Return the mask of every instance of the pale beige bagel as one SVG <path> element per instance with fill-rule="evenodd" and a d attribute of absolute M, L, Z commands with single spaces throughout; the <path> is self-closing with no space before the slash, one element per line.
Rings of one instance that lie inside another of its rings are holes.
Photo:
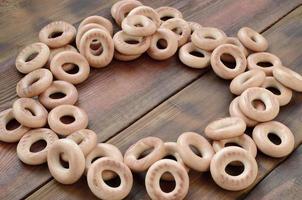
<path fill-rule="evenodd" d="M 63 21 L 54 21 L 42 28 L 39 33 L 39 40 L 47 45 L 52 48 L 56 48 L 64 46 L 70 43 L 74 40 L 76 34 L 76 30 L 75 27 L 67 22 Z M 58 36 L 55 34 L 59 33 L 59 35 Z"/>
<path fill-rule="evenodd" d="M 162 21 L 166 21 L 172 18 L 180 18 L 182 19 L 183 17 L 182 13 L 177 9 L 172 7 L 164 6 L 160 7 L 155 9 L 155 10 L 158 14 L 161 20 Z"/>
<path fill-rule="evenodd" d="M 302 92 L 302 76 L 296 72 L 288 68 L 280 66 L 273 69 L 273 76 L 281 83 L 287 87 L 298 92 Z"/>
<path fill-rule="evenodd" d="M 67 136 L 66 139 L 68 139 L 72 140 L 77 144 L 78 144 L 83 153 L 84 156 L 86 157 L 95 147 L 97 143 L 97 136 L 95 132 L 89 129 L 82 129 L 74 132 Z M 67 160 L 68 159 L 63 153 L 62 158 L 63 160 Z"/>
<path fill-rule="evenodd" d="M 87 60 L 90 66 L 92 67 L 99 68 L 107 66 L 112 60 L 113 58 L 114 48 L 114 44 L 112 39 L 110 35 L 105 31 L 100 29 L 94 29 L 96 28 L 92 29 L 91 29 L 84 33 L 80 41 L 79 51 Z M 95 40 L 97 40 L 101 45 L 102 49 L 99 55 L 93 54 L 91 53 L 91 49 L 90 44 Z"/>
<path fill-rule="evenodd" d="M 217 141 L 213 141 L 213 142 L 212 146 L 216 153 L 217 152 L 226 147 L 226 144 L 233 143 L 234 143 L 240 146 L 240 147 L 244 149 L 254 157 L 256 157 L 257 153 L 257 148 L 255 143 L 251 137 L 250 137 L 246 134 L 242 134 L 242 135 L 235 137 L 222 140 Z"/>
<path fill-rule="evenodd" d="M 279 111 L 279 102 L 277 98 L 269 91 L 263 88 L 255 87 L 251 87 L 253 88 L 249 88 L 242 93 L 239 99 L 239 105 L 241 110 L 245 115 L 254 120 L 261 122 L 269 121 L 273 119 L 278 115 Z M 256 100 L 260 100 L 265 106 L 265 110 L 255 108 L 252 103 Z"/>
<path fill-rule="evenodd" d="M 76 36 L 76 45 L 79 49 L 80 45 L 80 42 L 83 35 L 88 31 L 92 29 L 100 29 L 106 31 L 108 30 L 104 27 L 98 24 L 94 23 L 84 24 L 80 29 L 79 28 Z M 99 44 L 99 41 L 92 41 L 92 44 L 90 45 L 95 45 Z"/>
<path fill-rule="evenodd" d="M 122 162 L 123 162 L 123 156 L 119 149 L 115 146 L 111 144 L 105 143 L 98 143 L 86 157 L 85 168 L 85 174 L 87 174 L 89 168 L 95 159 L 99 159 L 104 157 L 108 157 L 112 158 L 117 161 Z M 109 171 L 105 171 L 102 176 L 104 180 L 109 180 L 115 177 L 115 174 Z"/>
<path fill-rule="evenodd" d="M 128 55 L 136 55 L 144 53 L 150 46 L 151 38 L 152 37 L 142 37 L 132 36 L 127 34 L 123 31 L 120 31 L 116 33 L 113 38 L 114 44 L 114 48 L 115 46 L 116 50 L 123 54 Z M 129 42 L 127 41 L 129 41 L 135 41 L 138 42 L 133 44 Z"/>
<path fill-rule="evenodd" d="M 43 127 L 47 122 L 48 111 L 37 101 L 31 98 L 21 98 L 16 100 L 13 104 L 13 113 L 15 118 L 18 122 L 24 126 L 32 128 L 38 128 Z"/>
<path fill-rule="evenodd" d="M 16 90 L 18 96 L 21 97 L 32 97 L 37 96 L 46 90 L 51 84 L 53 80 L 53 76 L 51 72 L 47 69 L 38 69 L 29 73 L 25 76 L 17 83 Z"/>
<path fill-rule="evenodd" d="M 39 68 L 41 68 L 46 64 L 50 54 L 50 50 L 46 44 L 37 42 L 27 46 L 21 50 L 16 59 L 16 60 L 15 64 L 18 71 L 22 73 L 26 74 Z"/>
<path fill-rule="evenodd" d="M 208 141 L 202 136 L 196 133 L 192 132 L 186 132 L 179 136 L 179 137 L 177 141 L 179 154 L 186 165 L 187 166 L 197 171 L 201 171 L 201 172 L 209 170 L 210 162 L 214 154 L 214 151 L 212 147 Z M 194 146 L 199 152 L 202 157 L 194 153 L 190 147 L 190 146 Z"/>
<path fill-rule="evenodd" d="M 179 47 L 185 44 L 188 40 L 190 36 L 191 31 L 190 27 L 187 22 L 180 18 L 173 18 L 166 21 L 161 24 L 160 28 L 164 28 L 168 29 L 174 32 L 177 37 L 178 41 L 178 47 Z M 176 32 L 175 32 L 172 30 L 176 30 Z"/>
<path fill-rule="evenodd" d="M 164 159 L 156 162 L 151 166 L 147 172 L 145 180 L 145 185 L 147 192 L 151 199 L 158 200 L 156 199 L 167 200 L 180 200 L 184 199 L 188 192 L 189 188 L 189 177 L 185 169 L 180 164 L 175 161 L 168 159 Z M 173 177 L 175 181 L 175 187 L 172 192 L 167 193 L 163 191 L 162 190 L 160 186 L 160 180 L 162 176 L 165 172 L 169 172 Z"/>
<path fill-rule="evenodd" d="M 164 142 L 165 154 L 163 158 L 164 160 L 166 156 L 170 156 L 174 157 L 177 162 L 185 169 L 187 173 L 189 172 L 189 168 L 185 165 L 181 157 L 180 157 L 177 143 L 173 142 L 166 142 L 165 144 Z M 168 181 L 172 181 L 175 179 L 170 174 L 166 173 L 164 173 L 161 178 L 162 179 Z"/>
<path fill-rule="evenodd" d="M 153 21 L 147 17 L 143 15 L 129 15 L 131 16 L 127 16 L 123 21 L 121 26 L 122 26 L 123 31 L 130 35 L 142 37 L 145 36 L 149 36 L 155 33 L 157 28 Z"/>
<path fill-rule="evenodd" d="M 210 65 L 210 61 L 211 55 L 210 53 L 197 47 L 191 42 L 189 42 L 181 47 L 179 50 L 179 58 L 183 64 L 193 68 L 204 68 L 209 66 Z M 191 53 L 196 52 L 204 56 L 201 57 L 197 56 Z"/>
<path fill-rule="evenodd" d="M 159 160 L 164 157 L 165 153 L 164 143 L 161 139 L 154 137 L 147 137 L 138 141 L 134 144 L 128 148 L 124 155 L 124 163 L 133 171 L 140 172 L 145 171 L 155 162 Z M 144 157 L 139 159 L 140 155 L 145 151 L 151 149 L 153 150 L 149 154 Z"/>
<path fill-rule="evenodd" d="M 50 128 L 58 134 L 64 136 L 70 135 L 72 133 L 79 130 L 84 129 L 87 127 L 88 123 L 88 117 L 85 111 L 82 109 L 78 107 L 71 105 L 60 105 L 51 110 L 48 116 L 48 123 Z M 65 123 L 61 121 L 61 118 L 65 116 L 70 116 L 74 118 L 74 121 L 70 123 Z"/>
<path fill-rule="evenodd" d="M 71 105 L 75 104 L 78 99 L 78 93 L 76 87 L 72 84 L 68 82 L 59 80 L 55 81 L 53 81 L 51 85 L 42 93 L 40 94 L 39 99 L 40 103 L 44 105 L 47 109 L 52 109 L 60 105 L 66 104 L 70 104 Z M 60 93 L 64 95 L 63 97 L 58 98 L 56 97 L 54 98 L 51 96 L 57 94 L 55 93 Z"/>
<path fill-rule="evenodd" d="M 151 40 L 149 49 L 147 51 L 148 55 L 152 58 L 156 60 L 163 60 L 167 59 L 171 57 L 176 53 L 178 46 L 177 38 L 176 36 L 171 30 L 167 29 L 160 28 L 158 29 L 157 29 L 156 33 L 151 36 Z M 162 46 L 165 48 L 160 48 L 158 47 L 158 43 L 163 40 L 164 42 L 165 40 L 166 46 Z"/>
<path fill-rule="evenodd" d="M 225 118 L 219 119 L 214 121 L 207 125 L 205 129 L 205 135 L 209 138 L 213 140 L 221 140 L 239 136 L 243 134 L 246 128 L 246 124 L 244 120 L 238 117 L 227 117 Z"/>
<path fill-rule="evenodd" d="M 262 123 L 256 126 L 253 131 L 253 139 L 255 142 L 259 150 L 265 154 L 272 157 L 278 157 L 276 158 L 287 156 L 293 151 L 295 142 L 294 136 L 293 134 L 288 127 L 281 123 L 276 121 L 271 121 L 269 122 Z M 280 144 L 276 144 L 271 141 L 268 136 L 271 132 L 272 133 L 278 136 L 281 141 L 281 143 Z"/>
<path fill-rule="evenodd" d="M 129 16 L 134 15 L 143 15 L 151 19 L 155 24 L 157 28 L 160 26 L 161 22 L 160 18 L 157 12 L 152 8 L 148 6 L 139 6 L 135 8 L 129 12 Z"/>
<path fill-rule="evenodd" d="M 226 38 L 226 34 L 221 30 L 216 28 L 210 27 L 203 27 L 197 30 L 196 30 L 192 33 L 191 40 L 198 48 L 208 51 L 212 51 L 213 50 L 217 47 L 225 42 Z"/>
<path fill-rule="evenodd" d="M 47 154 L 47 162 L 49 170 L 52 176 L 59 182 L 63 184 L 72 184 L 79 180 L 83 173 L 85 168 L 85 158 L 80 148 L 74 141 L 67 139 L 59 139 L 61 140 L 56 140 L 49 148 Z M 67 158 L 69 166 L 70 167 L 66 168 L 60 163 L 60 157 L 63 153 Z"/>
<path fill-rule="evenodd" d="M 252 70 L 250 70 L 238 75 L 238 76 L 233 79 L 230 84 L 230 90 L 233 94 L 238 95 L 239 95 L 248 88 L 253 87 L 258 87 L 262 85 L 265 80 L 265 74 L 262 70 L 254 69 Z"/>
<path fill-rule="evenodd" d="M 142 6 L 142 3 L 138 1 L 134 0 L 123 0 L 115 3 L 111 8 L 111 14 L 117 24 L 120 26 L 124 18 L 128 15 L 130 11 L 139 6 Z"/>
<path fill-rule="evenodd" d="M 79 30 L 85 25 L 90 24 L 94 23 L 92 24 L 97 24 L 105 28 L 112 37 L 113 33 L 113 27 L 111 22 L 107 19 L 101 16 L 96 16 L 95 14 L 94 16 L 90 16 L 84 19 L 79 25 L 78 30 Z"/>
<path fill-rule="evenodd" d="M 121 53 L 116 50 L 114 52 L 114 57 L 116 60 L 123 61 L 131 61 L 136 59 L 140 57 L 142 54 L 132 55 L 126 55 Z"/>
<path fill-rule="evenodd" d="M 19 126 L 13 129 L 9 129 L 8 130 L 7 125 L 10 121 L 15 119 L 13 112 L 13 111 L 11 108 L 0 112 L 0 141 L 7 142 L 15 142 L 19 141 L 22 136 L 31 129 L 29 128 L 24 126 L 20 124 L 19 125 Z"/>
<path fill-rule="evenodd" d="M 65 51 L 69 51 L 78 52 L 78 50 L 74 47 L 71 45 L 67 45 L 57 48 L 50 49 L 50 53 L 49 58 L 46 64 L 46 67 L 49 68 L 50 68 L 50 65 L 51 61 L 55 55 L 56 55 L 61 52 Z M 74 68 L 74 64 L 68 63 L 64 64 L 63 67 L 64 71 L 68 71 Z"/>
<path fill-rule="evenodd" d="M 196 31 L 194 30 L 198 30 L 202 28 L 203 26 L 196 22 L 190 21 L 188 22 L 187 22 L 191 30 L 191 36 L 193 33 L 194 32 Z M 191 40 L 191 38 L 188 39 Z"/>
<path fill-rule="evenodd" d="M 229 44 L 224 44 L 219 46 L 212 52 L 211 57 L 211 64 L 212 68 L 216 74 L 220 77 L 224 79 L 232 79 L 244 72 L 247 66 L 247 62 L 245 56 L 239 47 Z M 230 68 L 225 65 L 221 60 L 221 56 L 224 54 L 228 54 L 235 58 L 236 65 L 234 68 Z"/>
<path fill-rule="evenodd" d="M 215 154 L 211 162 L 210 169 L 212 177 L 216 184 L 223 188 L 227 190 L 233 191 L 237 191 L 242 190 L 250 186 L 255 180 L 257 176 L 258 170 L 257 162 L 253 156 L 242 148 L 233 146 L 231 147 L 227 147 L 222 149 Z M 234 176 L 228 174 L 225 170 L 226 166 L 235 161 L 240 161 L 244 166 L 244 171 L 240 175 Z"/>
<path fill-rule="evenodd" d="M 254 30 L 248 27 L 244 27 L 239 30 L 237 35 L 241 43 L 247 48 L 253 51 L 254 51 L 258 52 L 267 50 L 268 46 L 268 43 L 266 39 L 260 34 Z"/>
<path fill-rule="evenodd" d="M 265 80 L 261 86 L 262 87 L 267 89 L 269 88 L 273 88 L 277 89 L 280 93 L 281 94 L 275 94 L 273 93 L 276 98 L 278 99 L 280 107 L 281 106 L 283 106 L 289 103 L 292 97 L 292 90 L 286 87 L 273 77 L 266 77 Z"/>
<path fill-rule="evenodd" d="M 59 139 L 57 135 L 51 130 L 46 128 L 40 128 L 38 129 L 34 129 L 27 132 L 20 140 L 17 146 L 17 154 L 20 160 L 25 163 L 29 165 L 39 165 L 45 163 L 47 160 L 47 152 L 50 147 L 55 141 Z M 43 140 L 46 142 L 46 146 L 41 150 L 37 152 L 31 152 L 31 147 L 34 143 L 40 141 L 38 140 Z"/>
<path fill-rule="evenodd" d="M 273 54 L 266 52 L 260 52 L 258 53 L 254 53 L 248 56 L 247 59 L 247 64 L 249 69 L 259 69 L 264 71 L 268 76 L 272 75 L 273 71 L 273 69 L 282 65 L 281 61 L 278 57 Z M 267 67 L 263 67 L 258 64 L 260 63 L 270 63 L 272 66 Z"/>
<path fill-rule="evenodd" d="M 228 37 L 226 38 L 224 43 L 227 44 L 231 44 L 236 46 L 240 48 L 240 50 L 244 53 L 245 57 L 247 57 L 249 53 L 248 51 L 242 44 L 239 40 L 238 38 L 234 37 Z M 220 58 L 223 60 L 229 62 L 233 62 L 234 60 L 235 59 L 231 56 L 227 55 L 224 55 Z"/>
<path fill-rule="evenodd" d="M 90 67 L 86 59 L 80 54 L 75 52 L 69 51 L 65 51 L 57 54 L 52 60 L 50 65 L 50 69 L 56 79 L 63 80 L 69 82 L 73 84 L 78 84 L 84 81 L 88 78 L 90 71 Z M 71 63 L 77 65 L 79 69 L 76 73 L 72 74 L 65 71 L 64 72 L 63 65 L 67 63 Z"/>
<path fill-rule="evenodd" d="M 133 182 L 133 177 L 131 172 L 129 168 L 123 162 L 115 160 L 109 157 L 106 157 L 99 159 L 92 163 L 88 170 L 87 177 L 88 186 L 94 195 L 101 199 L 107 200 L 118 199 L 124 199 L 130 192 L 132 188 Z M 106 171 L 113 171 L 119 176 L 120 180 L 120 185 L 117 187 L 112 187 L 106 184 L 101 174 Z"/>
<path fill-rule="evenodd" d="M 254 127 L 258 122 L 255 120 L 253 120 L 246 116 L 241 110 L 239 104 L 239 99 L 240 97 L 239 96 L 234 99 L 233 100 L 230 105 L 229 108 L 229 110 L 230 116 L 234 117 L 238 117 L 244 120 L 248 128 L 249 127 Z"/>

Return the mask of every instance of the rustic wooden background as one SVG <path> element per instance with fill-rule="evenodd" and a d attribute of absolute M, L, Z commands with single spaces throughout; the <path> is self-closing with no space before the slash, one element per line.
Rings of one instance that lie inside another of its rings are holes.
<path fill-rule="evenodd" d="M 233 97 L 228 88 L 229 82 L 216 77 L 211 70 L 198 70 L 185 67 L 176 56 L 165 61 L 154 61 L 145 55 L 137 60 L 125 63 L 114 61 L 105 69 L 93 70 L 88 80 L 78 86 L 80 97 L 77 104 L 89 113 L 89 127 L 97 133 L 99 142 L 109 142 L 119 147 L 123 152 L 133 143 L 139 139 L 151 135 L 160 137 L 165 141 L 174 141 L 183 131 L 194 131 L 202 133 L 207 123 L 219 117 L 228 116 L 228 106 Z M 144 4 L 154 7 L 167 6 L 172 6 L 180 10 L 187 21 L 195 21 L 205 26 L 214 26 L 222 29 L 230 36 L 235 36 L 239 28 L 243 26 L 249 26 L 258 31 L 263 33 L 270 43 L 269 51 L 280 57 L 284 65 L 302 73 L 302 13 L 301 0 L 238 0 L 165 0 L 142 0 Z M 115 1 L 93 0 L 26 0 L 0 0 L 0 111 L 11 107 L 12 103 L 16 98 L 15 86 L 22 76 L 15 68 L 14 63 L 16 55 L 24 46 L 38 40 L 38 33 L 41 27 L 54 20 L 65 20 L 77 26 L 82 19 L 90 15 L 101 15 L 113 21 L 110 15 L 110 8 Z M 288 125 L 295 135 L 297 148 L 289 158 L 279 159 L 274 159 L 259 153 L 257 157 L 259 168 L 257 180 L 251 187 L 239 192 L 229 192 L 218 187 L 213 181 L 209 173 L 202 173 L 190 172 L 190 189 L 186 199 L 302 199 L 302 146 L 300 146 L 302 139 L 302 94 L 295 94 L 290 104 L 281 109 L 278 120 Z M 46 164 L 39 166 L 28 166 L 19 161 L 16 154 L 16 144 L 10 144 L 0 143 L 0 199 L 97 199 L 90 191 L 84 177 L 74 185 L 65 186 L 54 181 L 49 172 Z M 144 186 L 144 174 L 136 174 L 135 179 L 135 184 L 127 199 L 148 199 Z"/>

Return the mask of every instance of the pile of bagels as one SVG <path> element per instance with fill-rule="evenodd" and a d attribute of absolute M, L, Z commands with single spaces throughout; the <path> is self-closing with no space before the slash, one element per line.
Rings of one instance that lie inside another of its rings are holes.
<path fill-rule="evenodd" d="M 258 166 L 255 158 L 258 150 L 269 156 L 277 158 L 287 156 L 293 151 L 295 142 L 293 133 L 283 124 L 274 120 L 277 116 L 281 106 L 288 104 L 292 97 L 293 91 L 302 92 L 302 76 L 288 68 L 283 66 L 281 61 L 277 56 L 267 52 L 268 42 L 263 36 L 250 28 L 244 27 L 238 31 L 237 37 L 227 37 L 222 30 L 212 27 L 204 27 L 197 23 L 185 21 L 181 12 L 171 7 L 150 8 L 135 0 L 122 0 L 114 4 L 111 9 L 111 15 L 121 30 L 113 34 L 113 24 L 107 19 L 100 16 L 90 16 L 83 20 L 77 29 L 72 25 L 63 21 L 53 22 L 42 28 L 38 35 L 40 41 L 26 46 L 16 57 L 16 69 L 26 75 L 17 83 L 16 92 L 19 97 L 10 108 L 0 113 L 0 142 L 18 142 L 17 155 L 22 162 L 31 165 L 39 165 L 47 162 L 50 173 L 61 184 L 73 184 L 86 174 L 89 189 L 100 199 L 123 199 L 130 193 L 133 183 L 132 173 L 145 173 L 145 187 L 151 199 L 179 200 L 185 198 L 189 190 L 189 169 L 201 172 L 209 171 L 216 184 L 227 190 L 235 191 L 242 190 L 252 185 L 257 178 Z M 200 134 L 192 132 L 185 132 L 178 137 L 177 142 L 163 142 L 160 138 L 154 137 L 142 138 L 127 149 L 124 155 L 114 145 L 106 143 L 98 143 L 97 134 L 88 128 L 88 115 L 83 109 L 74 105 L 78 99 L 78 92 L 75 86 L 88 78 L 91 68 L 102 68 L 108 66 L 113 58 L 122 61 L 129 61 L 137 59 L 146 52 L 154 60 L 165 60 L 177 53 L 181 62 L 188 67 L 201 69 L 211 66 L 216 75 L 223 79 L 230 80 L 230 92 L 238 96 L 230 103 L 229 116 L 212 122 L 203 130 L 207 139 Z M 243 171 L 238 175 L 229 174 L 225 168 L 230 165 L 243 167 Z M 176 182 L 173 191 L 165 192 L 160 185 L 161 178 L 167 185 L 171 181 Z M 45 148 L 36 151 L 32 151 L 32 146 L 42 140 L 46 142 Z M 120 182 L 118 187 L 109 186 L 106 182 L 119 176 Z M 252 137 L 245 133 L 247 127 L 253 127 Z M 8 124 L 15 120 L 19 126 L 12 127 Z M 272 140 L 271 135 L 277 136 L 278 142 Z M 67 117 L 71 118 L 70 122 L 63 119 Z M 168 159 L 169 155 L 175 159 Z"/>

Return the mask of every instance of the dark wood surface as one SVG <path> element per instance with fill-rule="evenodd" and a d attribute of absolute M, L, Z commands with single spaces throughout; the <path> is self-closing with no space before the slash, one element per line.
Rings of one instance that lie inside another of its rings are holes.
<path fill-rule="evenodd" d="M 208 122 L 218 117 L 226 116 L 229 103 L 233 97 L 227 88 L 229 83 L 218 78 L 209 70 L 192 70 L 181 64 L 176 56 L 166 61 L 159 62 L 151 60 L 147 55 L 135 61 L 125 63 L 113 61 L 108 68 L 100 70 L 94 70 L 86 82 L 78 86 L 80 97 L 78 104 L 88 112 L 90 121 L 88 126 L 98 133 L 99 141 L 106 141 L 115 144 L 124 151 L 128 146 L 142 137 L 149 135 L 156 135 L 167 141 L 174 141 L 182 131 L 196 131 L 201 132 Z M 265 31 L 265 35 L 271 44 L 270 51 L 279 56 L 285 65 L 295 69 L 301 73 L 301 53 L 302 39 L 301 8 L 297 8 L 302 1 L 213 1 L 172 1 L 165 1 L 164 5 L 169 5 L 180 9 L 187 20 L 192 20 L 207 26 L 213 26 L 221 28 L 229 35 L 235 35 L 238 29 L 243 26 L 250 26 L 258 31 Z M 37 35 L 40 28 L 51 20 L 65 20 L 76 24 L 85 17 L 93 14 L 97 14 L 108 17 L 112 2 L 88 0 L 85 4 L 81 1 L 50 1 L 31 1 L 12 1 L 0 6 L 0 25 L 8 28 L 0 32 L 0 89 L 0 110 L 8 108 L 16 97 L 15 85 L 22 76 L 14 69 L 14 61 L 16 53 L 25 45 L 38 40 Z M 0 199 L 17 199 L 31 195 L 30 198 L 61 199 L 78 199 L 90 197 L 95 198 L 89 190 L 84 179 L 71 186 L 64 186 L 51 179 L 46 165 L 38 166 L 28 166 L 23 164 L 17 159 L 15 149 L 16 145 L 0 143 Z M 199 197 L 207 198 L 211 197 L 231 199 L 245 196 L 250 189 L 238 192 L 227 192 L 217 187 L 211 179 L 209 173 L 200 174 L 192 173 L 188 199 Z M 296 95 L 291 104 L 282 109 L 279 119 L 290 127 L 294 131 L 298 146 L 302 139 L 301 128 L 301 95 Z M 259 172 L 257 183 L 283 160 L 273 159 L 260 155 L 256 158 L 259 162 Z M 143 181 L 144 175 L 135 175 L 136 183 L 128 199 L 140 199 L 146 197 Z M 155 8 L 163 5 L 162 1 L 143 2 Z M 29 16 L 26 20 L 17 16 Z M 20 27 L 19 31 L 15 31 L 15 27 Z"/>
<path fill-rule="evenodd" d="M 256 200 L 261 199 L 265 200 L 276 199 L 301 199 L 302 195 L 302 172 L 301 168 L 302 164 L 302 145 L 296 151 L 292 153 L 292 155 L 281 164 L 277 167 L 256 186 L 250 193 L 247 198 L 247 200 Z"/>

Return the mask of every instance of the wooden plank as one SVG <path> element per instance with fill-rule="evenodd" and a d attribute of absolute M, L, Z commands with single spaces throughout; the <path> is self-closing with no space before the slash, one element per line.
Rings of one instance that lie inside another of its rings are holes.
<path fill-rule="evenodd" d="M 176 57 L 162 62 L 157 62 L 152 60 L 146 56 L 136 61 L 125 64 L 120 62 L 113 62 L 110 67 L 102 70 L 93 70 L 88 80 L 79 86 L 80 99 L 78 104 L 88 112 L 90 120 L 89 127 L 99 133 L 99 141 L 103 141 L 109 138 L 126 127 L 145 113 L 153 108 L 177 91 L 184 87 L 202 74 L 204 70 L 193 70 L 182 66 Z M 185 1 L 171 1 L 164 5 L 172 5 L 184 12 L 186 19 L 194 20 L 200 22 L 205 25 L 210 25 L 218 27 L 225 27 L 226 33 L 234 33 L 244 22 L 259 31 L 261 31 L 288 12 L 300 3 L 298 0 L 284 3 L 282 0 L 276 1 L 271 0 L 254 2 L 246 1 L 215 1 L 192 2 L 188 5 Z M 17 159 L 15 151 L 15 145 L 1 144 L 0 147 L 1 156 L 0 161 L 1 177 L 5 177 L 0 180 L 0 198 L 10 199 L 11 198 L 19 198 L 29 193 L 35 188 L 49 180 L 50 176 L 45 165 L 36 167 L 25 166 Z M 0 84 L 0 89 L 1 93 L 0 100 L 1 110 L 10 107 L 11 103 L 16 97 L 15 90 L 15 85 L 22 76 L 15 71 L 13 59 L 8 59 L 1 65 Z M 70 21 L 72 16 L 65 18 L 65 9 L 59 8 L 54 14 L 48 13 L 43 18 L 47 16 L 54 16 L 50 20 L 59 19 Z M 109 5 L 104 3 L 105 8 L 101 6 L 99 14 L 106 16 L 109 11 Z M 162 1 L 153 1 L 146 4 L 157 7 L 162 5 Z M 27 39 L 23 43 L 30 43 L 33 35 L 38 33 L 36 28 Z M 260 16 L 264 19 L 259 22 L 253 19 L 255 15 Z M 54 9 L 49 5 L 46 7 L 50 10 Z M 36 16 L 35 21 L 42 16 Z M 81 12 L 86 13 L 85 7 Z M 219 13 L 218 17 L 212 13 Z M 42 9 L 40 6 L 34 10 Z M 72 13 L 77 9 L 68 12 Z M 81 3 L 78 8 L 82 8 Z M 283 9 L 278 9 L 280 5 Z M 43 17 L 43 11 L 40 12 Z M 94 8 L 99 6 L 93 5 Z"/>
<path fill-rule="evenodd" d="M 50 1 L 32 0 L 27 1 L 21 0 L 11 0 L 0 4 L 0 25 L 2 29 L 0 33 L 0 63 L 1 63 L 8 58 L 12 58 L 14 56 L 26 45 L 32 42 L 38 41 L 38 33 L 40 29 L 51 21 L 60 20 L 64 20 L 73 23 L 77 23 L 85 17 L 93 14 L 100 13 L 105 17 L 110 18 L 110 10 L 106 9 L 118 0 L 109 0 L 105 1 L 89 0 L 84 1 L 78 0 L 54 0 Z"/>
<path fill-rule="evenodd" d="M 277 200 L 286 199 L 297 200 L 301 199 L 302 195 L 302 171 L 300 167 L 302 166 L 302 146 L 300 146 L 293 154 L 276 168 L 257 185 L 247 196 L 246 200 L 260 200 L 258 199 L 267 200 L 272 199 Z"/>
<path fill-rule="evenodd" d="M 175 141 L 182 132 L 189 131 L 195 131 L 201 133 L 209 122 L 220 117 L 228 116 L 228 106 L 234 96 L 230 93 L 228 88 L 229 82 L 218 78 L 211 72 L 206 74 L 184 89 L 157 107 L 145 116 L 113 138 L 108 141 L 119 147 L 123 152 L 132 144 L 139 139 L 150 135 L 159 137 L 166 141 Z M 302 60 L 300 48 L 302 44 L 302 31 L 301 27 L 302 7 L 301 6 L 264 33 L 270 44 L 270 51 L 279 56 L 285 65 L 302 73 L 301 65 Z M 187 199 L 231 199 L 243 197 L 258 182 L 270 172 L 283 159 L 274 159 L 259 153 L 257 159 L 259 166 L 259 173 L 256 181 L 253 186 L 245 190 L 237 192 L 232 192 L 224 190 L 217 186 L 213 181 L 209 173 L 202 173 L 190 172 L 190 190 Z M 65 186 L 60 184 L 53 180 L 29 197 L 29 199 L 41 198 L 44 199 L 72 199 L 93 198 L 93 196 L 89 191 L 86 181 L 83 179 L 73 186 Z M 277 119 L 289 126 L 295 135 L 296 142 L 296 146 L 302 142 L 302 133 L 298 130 L 302 129 L 301 120 L 302 106 L 301 101 L 302 95 L 297 93 L 290 104 L 282 108 L 280 114 Z M 144 186 L 144 174 L 136 174 L 134 182 L 135 184 L 128 199 L 148 199 Z"/>

